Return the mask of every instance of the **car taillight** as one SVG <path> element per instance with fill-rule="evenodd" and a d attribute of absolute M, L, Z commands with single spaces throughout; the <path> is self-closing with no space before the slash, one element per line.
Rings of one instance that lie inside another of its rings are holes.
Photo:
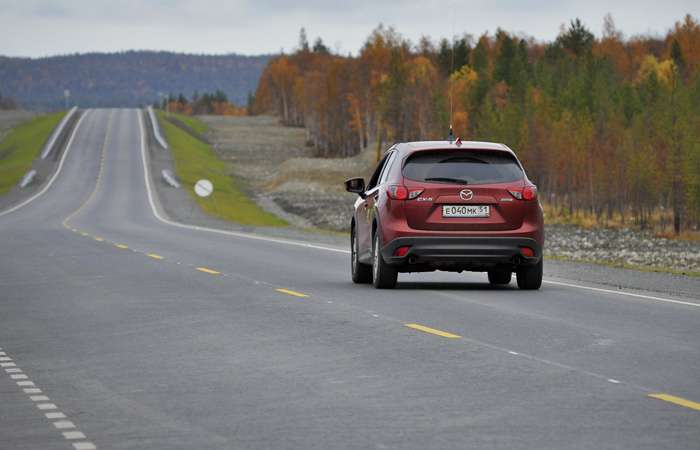
<path fill-rule="evenodd" d="M 509 193 L 515 198 L 519 200 L 526 200 L 526 201 L 535 199 L 537 195 L 537 190 L 536 186 L 532 185 L 526 185 L 520 190 L 509 190 Z"/>
<path fill-rule="evenodd" d="M 405 186 L 397 185 L 391 185 L 387 188 L 387 192 L 390 197 L 395 200 L 403 200 L 407 199 L 408 195 L 408 191 Z"/>
<path fill-rule="evenodd" d="M 410 192 L 405 186 L 399 185 L 391 185 L 387 187 L 387 192 L 390 197 L 395 200 L 410 200 L 414 199 L 420 195 L 424 190 L 423 188 L 410 190 Z"/>
<path fill-rule="evenodd" d="M 410 248 L 410 246 L 401 246 L 396 249 L 394 253 L 394 256 L 400 257 L 404 257 L 408 252 Z"/>
<path fill-rule="evenodd" d="M 536 198 L 537 190 L 536 186 L 528 185 L 523 188 L 522 194 L 523 200 L 532 200 Z"/>
<path fill-rule="evenodd" d="M 529 247 L 521 247 L 520 251 L 523 256 L 531 258 L 535 256 L 535 253 L 533 249 Z"/>
<path fill-rule="evenodd" d="M 411 200 L 417 198 L 424 190 L 423 188 L 419 188 L 421 189 L 410 190 L 408 194 L 408 199 Z"/>

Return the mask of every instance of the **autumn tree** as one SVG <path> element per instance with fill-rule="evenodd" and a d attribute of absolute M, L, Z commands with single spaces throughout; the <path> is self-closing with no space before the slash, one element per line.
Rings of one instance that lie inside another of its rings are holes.
<path fill-rule="evenodd" d="M 700 25 L 691 15 L 676 23 L 664 38 L 637 36 L 626 39 L 608 14 L 603 21 L 603 32 L 599 40 L 576 18 L 552 42 L 540 42 L 499 29 L 493 35 L 483 34 L 475 41 L 466 33 L 451 41 L 444 39 L 436 44 L 425 36 L 414 46 L 393 29 L 380 26 L 372 31 L 356 58 L 333 55 L 318 39 L 311 50 L 303 32 L 297 52 L 272 59 L 261 77 L 250 112 L 272 112 L 286 125 L 304 126 L 318 156 L 351 156 L 371 145 L 380 150 L 384 142 L 442 138 L 451 123 L 456 134 L 465 139 L 500 141 L 514 148 L 540 188 L 541 198 L 562 215 L 592 214 L 600 221 L 620 220 L 644 227 L 670 228 L 677 232 L 700 225 Z"/>

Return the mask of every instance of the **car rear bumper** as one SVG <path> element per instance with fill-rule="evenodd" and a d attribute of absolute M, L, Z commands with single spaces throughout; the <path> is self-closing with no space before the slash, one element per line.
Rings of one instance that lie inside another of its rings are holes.
<path fill-rule="evenodd" d="M 383 247 L 382 256 L 387 263 L 393 266 L 399 266 L 408 271 L 433 270 L 437 269 L 454 270 L 487 270 L 494 267 L 530 265 L 538 263 L 542 257 L 542 249 L 540 245 L 535 239 L 524 237 L 400 237 L 393 240 Z M 408 252 L 403 256 L 395 256 L 396 249 L 405 246 L 409 246 Z M 524 248 L 531 248 L 535 255 L 531 257 L 524 257 L 520 251 Z"/>

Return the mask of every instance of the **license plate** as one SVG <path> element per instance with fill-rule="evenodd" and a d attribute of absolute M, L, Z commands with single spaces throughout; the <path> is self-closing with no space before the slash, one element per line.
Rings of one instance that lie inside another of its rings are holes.
<path fill-rule="evenodd" d="M 486 205 L 442 205 L 442 216 L 445 217 L 459 218 L 470 217 L 490 217 L 490 206 Z"/>

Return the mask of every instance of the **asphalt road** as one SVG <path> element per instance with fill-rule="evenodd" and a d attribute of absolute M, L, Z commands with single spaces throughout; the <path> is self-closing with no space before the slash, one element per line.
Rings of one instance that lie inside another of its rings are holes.
<path fill-rule="evenodd" d="M 401 276 L 396 291 L 378 291 L 350 283 L 346 249 L 186 228 L 157 217 L 158 206 L 144 175 L 145 135 L 138 110 L 90 110 L 78 125 L 57 178 L 45 193 L 20 209 L 0 216 L 0 449 L 8 449 L 536 449 L 700 449 L 700 378 L 700 299 L 670 297 L 651 292 L 615 292 L 573 282 L 546 283 L 540 292 L 490 288 L 482 274 L 430 274 Z"/>

